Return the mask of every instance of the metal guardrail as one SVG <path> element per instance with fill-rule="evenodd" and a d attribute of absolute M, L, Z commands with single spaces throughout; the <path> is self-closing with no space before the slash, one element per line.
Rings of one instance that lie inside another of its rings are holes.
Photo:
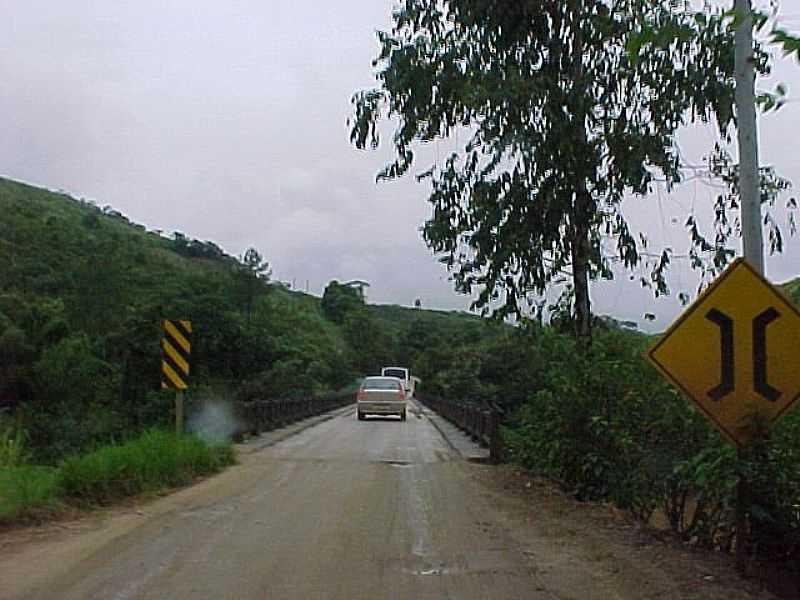
<path fill-rule="evenodd" d="M 469 435 L 476 442 L 490 449 L 490 461 L 494 463 L 501 463 L 502 447 L 500 432 L 500 425 L 502 421 L 502 414 L 497 409 L 476 405 L 424 394 L 419 394 L 416 398 L 421 403 L 452 423 Z"/>
<path fill-rule="evenodd" d="M 322 397 L 297 398 L 258 400 L 238 403 L 237 411 L 244 426 L 244 430 L 237 432 L 240 439 L 245 434 L 256 435 L 268 431 L 351 404 L 355 402 L 355 395 L 352 391 L 348 393 Z"/>

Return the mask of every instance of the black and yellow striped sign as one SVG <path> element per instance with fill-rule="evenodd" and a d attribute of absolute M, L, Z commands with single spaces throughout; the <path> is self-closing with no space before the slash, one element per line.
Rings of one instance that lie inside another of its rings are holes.
<path fill-rule="evenodd" d="M 161 341 L 162 359 L 161 374 L 162 388 L 170 388 L 182 390 L 189 388 L 187 383 L 190 369 L 191 335 L 192 329 L 190 320 L 162 320 L 163 337 Z"/>

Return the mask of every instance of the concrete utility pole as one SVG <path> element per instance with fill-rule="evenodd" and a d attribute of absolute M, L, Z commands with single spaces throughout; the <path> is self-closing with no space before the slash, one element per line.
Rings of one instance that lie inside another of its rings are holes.
<path fill-rule="evenodd" d="M 737 121 L 737 133 L 739 152 L 739 179 L 744 257 L 758 273 L 764 275 L 764 265 L 759 173 L 758 144 L 755 97 L 755 72 L 753 54 L 753 21 L 751 0 L 735 0 L 734 5 L 738 22 L 735 34 L 735 98 Z"/>
<path fill-rule="evenodd" d="M 760 274 L 764 276 L 764 262 L 760 196 L 757 125 L 755 99 L 755 72 L 753 54 L 753 20 L 751 0 L 733 0 L 738 24 L 735 31 L 735 98 L 737 122 L 737 135 L 739 150 L 739 181 L 744 259 Z M 741 471 L 737 485 L 736 518 L 736 568 L 739 573 L 746 574 L 750 541 L 749 518 L 751 489 L 745 471 Z M 745 460 L 745 453 L 739 449 L 738 456 L 741 470 Z"/>
<path fill-rule="evenodd" d="M 753 60 L 753 11 L 750 0 L 733 0 L 738 24 L 734 37 L 734 75 L 736 82 L 736 134 L 739 144 L 739 193 L 742 215 L 742 243 L 745 259 L 760 274 L 764 275 L 764 243 L 761 232 L 761 201 L 759 196 L 758 149 L 758 127 L 756 121 L 756 101 L 755 97 L 756 75 Z M 736 491 L 736 569 L 741 573 L 747 573 L 747 552 L 750 541 L 749 521 L 750 503 L 750 484 L 742 471 Z M 740 449 L 738 453 L 740 465 L 745 459 L 745 454 Z"/>

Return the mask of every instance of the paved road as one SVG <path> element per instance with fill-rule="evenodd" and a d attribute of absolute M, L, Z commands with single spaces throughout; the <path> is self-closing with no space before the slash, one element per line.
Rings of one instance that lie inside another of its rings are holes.
<path fill-rule="evenodd" d="M 370 419 L 360 423 L 351 410 L 286 440 L 243 457 L 242 465 L 172 498 L 170 506 L 140 525 L 90 550 L 87 556 L 27 594 L 32 598 L 95 599 L 164 598 L 355 599 L 536 598 L 527 560 L 497 529 L 488 535 L 486 524 L 492 513 L 463 472 L 464 467 L 428 419 L 412 413 L 407 421 Z"/>

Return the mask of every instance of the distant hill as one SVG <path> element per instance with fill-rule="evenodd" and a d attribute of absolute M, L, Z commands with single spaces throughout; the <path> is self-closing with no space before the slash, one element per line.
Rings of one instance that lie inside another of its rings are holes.
<path fill-rule="evenodd" d="M 0 280 L 4 291 L 13 290 L 22 293 L 42 293 L 65 297 L 80 292 L 80 275 L 91 275 L 92 291 L 98 296 L 95 300 L 109 302 L 120 294 L 134 289 L 143 293 L 162 286 L 171 278 L 191 273 L 199 276 L 210 271 L 223 272 L 237 263 L 236 259 L 227 255 L 214 243 L 193 240 L 180 233 L 167 237 L 158 232 L 148 231 L 109 206 L 102 208 L 91 203 L 5 179 L 0 179 L 0 247 L 6 260 L 0 262 Z M 124 265 L 126 269 L 114 283 L 123 288 L 102 287 L 103 270 Z"/>
<path fill-rule="evenodd" d="M 397 305 L 375 304 L 368 306 L 369 312 L 380 322 L 393 329 L 401 329 L 409 327 L 414 322 L 434 326 L 455 327 L 472 325 L 483 322 L 480 316 L 462 311 L 448 311 L 406 307 Z"/>
<path fill-rule="evenodd" d="M 793 280 L 781 284 L 781 288 L 796 304 L 800 305 L 800 277 Z"/>

